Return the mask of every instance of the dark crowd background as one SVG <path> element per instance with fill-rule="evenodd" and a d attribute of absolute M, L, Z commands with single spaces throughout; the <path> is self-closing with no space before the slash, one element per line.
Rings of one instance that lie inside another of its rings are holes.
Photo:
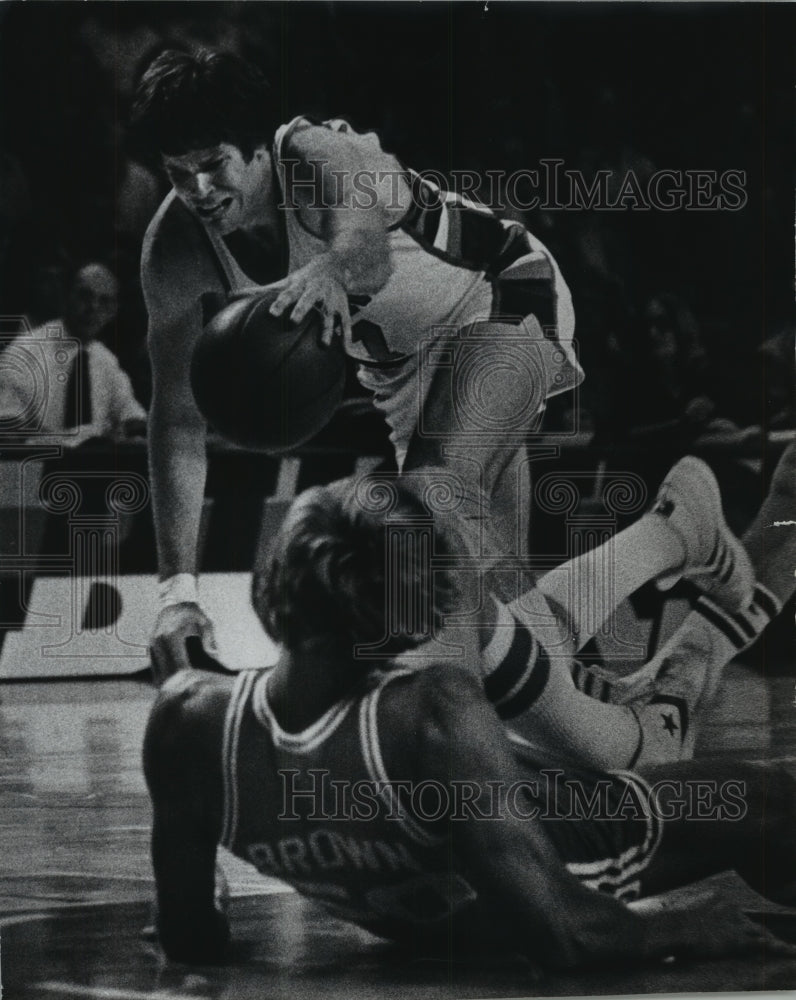
<path fill-rule="evenodd" d="M 708 429 L 793 426 L 793 8 L 787 4 L 680 4 L 350 3 L 324 3 L 6 3 L 0 14 L 0 313 L 37 323 L 58 316 L 69 264 L 96 258 L 111 262 L 122 283 L 122 309 L 105 338 L 132 377 L 138 395 L 146 404 L 150 391 L 145 346 L 146 321 L 138 280 L 138 258 L 145 227 L 167 188 L 158 167 L 140 162 L 128 140 L 126 123 L 134 84 L 149 59 L 164 47 L 210 45 L 236 51 L 265 69 L 285 120 L 299 113 L 347 117 L 357 128 L 376 128 L 386 146 L 415 169 L 501 171 L 537 168 L 541 159 L 557 158 L 589 179 L 605 168 L 618 180 L 631 169 L 643 182 L 655 169 L 745 171 L 747 200 L 742 210 L 662 211 L 535 210 L 525 221 L 552 248 L 574 293 L 579 347 L 588 376 L 581 399 L 581 421 L 601 442 L 658 441 L 658 434 L 692 437 Z"/>

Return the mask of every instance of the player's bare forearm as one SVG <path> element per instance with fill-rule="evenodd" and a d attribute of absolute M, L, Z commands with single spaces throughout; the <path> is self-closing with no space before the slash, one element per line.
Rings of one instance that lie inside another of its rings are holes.
<path fill-rule="evenodd" d="M 529 798 L 521 816 L 516 804 L 507 797 L 534 780 L 534 774 L 520 766 L 493 707 L 489 705 L 477 680 L 459 671 L 433 666 L 424 671 L 418 683 L 423 716 L 430 720 L 419 750 L 418 769 L 424 778 L 435 778 L 443 783 L 464 782 L 473 790 L 472 810 L 464 821 L 451 823 L 454 850 L 467 864 L 469 880 L 482 898 L 495 900 L 495 921 L 505 921 L 505 937 L 535 960 L 555 969 L 600 965 L 607 962 L 653 959 L 684 952 L 697 936 L 694 922 L 673 921 L 665 914 L 638 914 L 611 896 L 588 889 L 566 869 L 540 821 L 531 812 L 534 803 Z"/>
<path fill-rule="evenodd" d="M 477 821 L 466 824 L 472 828 L 481 827 L 484 839 L 471 829 L 464 835 L 471 843 L 463 847 L 473 867 L 471 872 L 473 884 L 479 894 L 493 894 L 506 921 L 506 940 L 513 938 L 515 947 L 536 962 L 552 969 L 563 970 L 600 965 L 618 959 L 643 959 L 646 955 L 648 930 L 645 919 L 611 897 L 586 888 L 567 871 L 547 840 L 540 823 L 535 820 L 521 820 L 513 824 L 505 811 L 499 822 Z M 497 835 L 484 829 L 490 826 L 501 827 Z"/>
<path fill-rule="evenodd" d="M 566 870 L 538 820 L 517 818 L 516 811 L 504 806 L 500 807 L 500 820 L 494 823 L 477 819 L 462 825 L 460 849 L 471 861 L 474 887 L 481 893 L 493 894 L 500 902 L 499 907 L 508 917 L 507 934 L 514 936 L 517 948 L 548 967 L 561 970 L 602 964 L 617 959 L 641 959 L 647 956 L 649 930 L 646 920 L 610 896 L 588 889 Z M 496 771 L 477 780 L 480 787 L 494 789 L 498 781 Z M 505 789 L 516 788 L 521 778 L 504 777 Z"/>
<path fill-rule="evenodd" d="M 611 897 L 578 885 L 573 892 L 557 892 L 552 914 L 548 916 L 552 932 L 548 941 L 542 938 L 543 951 L 538 950 L 538 940 L 530 950 L 532 956 L 554 969 L 596 968 L 609 965 L 614 967 L 643 962 L 659 962 L 669 957 L 710 959 L 748 953 L 765 948 L 770 954 L 793 955 L 796 949 L 766 932 L 762 926 L 754 924 L 733 901 L 717 898 L 699 907 L 639 914 Z"/>
<path fill-rule="evenodd" d="M 534 782 L 534 773 L 520 767 L 494 709 L 487 703 L 477 680 L 460 671 L 432 666 L 422 672 L 415 697 L 421 702 L 420 717 L 430 719 L 418 747 L 418 772 L 425 780 L 432 779 L 451 786 L 451 801 L 455 800 L 455 785 L 468 785 L 468 813 L 450 824 L 454 850 L 467 866 L 468 879 L 483 900 L 493 900 L 494 920 L 504 937 L 535 960 L 558 970 L 610 963 L 661 959 L 669 955 L 713 957 L 765 949 L 771 954 L 796 954 L 796 949 L 775 938 L 747 918 L 733 901 L 718 896 L 702 906 L 674 914 L 667 912 L 638 913 L 612 897 L 588 888 L 568 872 L 539 820 L 530 811 L 535 803 L 529 799 L 521 817 L 516 800 L 508 801 L 509 795 Z"/>
<path fill-rule="evenodd" d="M 197 546 L 207 470 L 206 445 L 206 432 L 203 425 L 192 423 L 186 426 L 165 419 L 154 405 L 149 424 L 149 448 L 153 511 L 157 543 L 159 572 L 162 579 L 177 573 L 195 573 L 197 566 Z"/>
<path fill-rule="evenodd" d="M 153 379 L 153 394 L 148 427 L 150 474 L 160 577 L 196 572 L 196 551 L 206 476 L 206 425 L 196 406 L 190 382 L 190 362 L 195 343 L 202 329 L 202 294 L 219 290 L 202 273 L 200 247 L 173 245 L 173 239 L 145 245 L 142 261 L 142 287 L 149 317 L 148 343 Z"/>
<path fill-rule="evenodd" d="M 160 942 L 167 956 L 173 960 L 193 963 L 214 964 L 226 960 L 229 943 L 229 926 L 226 916 L 217 909 L 214 902 L 214 881 L 216 846 L 211 840 L 198 838 L 196 828 L 190 828 L 175 815 L 175 806 L 156 802 L 152 841 L 152 856 L 157 888 L 157 926 Z"/>
<path fill-rule="evenodd" d="M 417 774 L 424 779 L 435 779 L 454 788 L 466 785 L 473 795 L 467 815 L 450 824 L 453 851 L 466 863 L 469 881 L 484 900 L 494 900 L 495 924 L 504 923 L 501 932 L 521 951 L 553 968 L 569 968 L 593 962 L 617 936 L 640 952 L 642 947 L 641 919 L 612 898 L 591 892 L 567 871 L 539 821 L 530 814 L 523 818 L 511 797 L 534 777 L 521 771 L 501 723 L 477 679 L 457 669 L 431 665 L 418 680 L 419 715 L 429 720 L 418 750 Z"/>
<path fill-rule="evenodd" d="M 174 960 L 206 964 L 221 962 L 226 957 L 229 940 L 228 920 L 217 908 L 214 901 L 216 852 L 220 829 L 219 723 L 207 708 L 209 701 L 225 695 L 205 678 L 185 673 L 172 678 L 163 688 L 152 710 L 145 735 L 143 753 L 144 771 L 153 806 L 152 858 L 157 890 L 157 923 L 160 940 L 166 954 Z M 216 716 L 223 721 L 223 710 Z"/>

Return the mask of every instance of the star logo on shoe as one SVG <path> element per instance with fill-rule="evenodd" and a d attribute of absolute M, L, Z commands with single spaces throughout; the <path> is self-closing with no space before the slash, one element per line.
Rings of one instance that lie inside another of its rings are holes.
<path fill-rule="evenodd" d="M 673 713 L 662 713 L 663 727 L 672 737 L 680 729 L 675 722 Z"/>

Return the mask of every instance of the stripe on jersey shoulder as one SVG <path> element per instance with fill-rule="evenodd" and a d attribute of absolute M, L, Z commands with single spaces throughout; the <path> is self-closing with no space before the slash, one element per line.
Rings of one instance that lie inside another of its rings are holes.
<path fill-rule="evenodd" d="M 532 248 L 528 232 L 519 222 L 501 221 L 504 232 L 503 244 L 494 262 L 494 275 L 500 275 L 501 280 L 521 280 L 525 281 L 534 280 L 544 281 L 552 286 L 554 279 L 554 272 L 549 256 L 541 250 Z"/>
<path fill-rule="evenodd" d="M 222 741 L 222 769 L 223 799 L 221 844 L 227 848 L 233 843 L 237 832 L 238 818 L 238 753 L 241 719 L 253 686 L 260 671 L 242 671 L 235 680 L 226 715 Z"/>
<path fill-rule="evenodd" d="M 413 171 L 407 171 L 407 179 L 410 185 L 411 203 L 399 226 L 427 252 L 452 265 L 493 275 L 497 273 L 499 261 L 503 259 L 507 246 L 512 240 L 502 223 L 490 209 L 454 194 L 446 194 L 437 186 Z M 528 253 L 527 241 L 523 252 Z M 511 260 L 521 255 L 519 251 Z"/>
<path fill-rule="evenodd" d="M 521 249 L 522 253 L 501 269 L 501 280 L 506 281 L 543 280 L 549 282 L 554 281 L 554 272 L 552 264 L 547 254 L 540 250 L 528 250 L 527 235 L 524 231 L 520 234 L 513 234 L 512 243 L 516 249 Z"/>
<path fill-rule="evenodd" d="M 378 731 L 378 705 L 380 696 L 387 683 L 396 678 L 413 674 L 414 670 L 402 670 L 390 674 L 384 678 L 382 682 L 362 699 L 359 712 L 360 732 L 360 740 L 364 763 L 369 776 L 374 783 L 377 793 L 389 811 L 389 815 L 395 817 L 409 837 L 425 847 L 437 846 L 445 842 L 445 836 L 434 836 L 418 821 L 408 814 L 392 784 L 383 761 Z"/>
<path fill-rule="evenodd" d="M 450 216 L 448 211 L 443 207 L 438 217 L 437 227 L 437 231 L 431 244 L 435 250 L 445 252 L 449 244 L 450 234 Z"/>

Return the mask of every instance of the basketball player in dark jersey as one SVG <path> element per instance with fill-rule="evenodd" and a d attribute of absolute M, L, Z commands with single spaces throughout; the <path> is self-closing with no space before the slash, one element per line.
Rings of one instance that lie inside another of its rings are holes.
<path fill-rule="evenodd" d="M 429 531 L 427 506 L 404 485 L 396 484 L 388 511 L 369 509 L 355 481 L 310 490 L 295 502 L 275 541 L 268 568 L 255 576 L 253 599 L 263 623 L 281 647 L 275 667 L 224 679 L 198 671 L 181 671 L 164 685 L 149 722 L 144 749 L 145 772 L 154 807 L 153 848 L 160 938 L 168 957 L 202 963 L 224 960 L 230 932 L 214 901 L 214 868 L 218 843 L 324 905 L 332 915 L 417 948 L 510 949 L 553 969 L 678 955 L 707 958 L 765 950 L 769 955 L 796 955 L 719 893 L 689 910 L 642 913 L 628 902 L 733 867 L 762 893 L 793 891 L 796 867 L 790 839 L 794 820 L 794 783 L 784 772 L 750 765 L 682 765 L 645 773 L 595 772 L 511 738 L 485 696 L 480 674 L 478 630 L 440 629 L 442 619 L 478 600 L 467 575 L 443 570 L 463 549 L 453 518 Z M 430 544 L 440 562 L 433 570 L 426 556 Z M 444 655 L 457 643 L 456 658 Z"/>
<path fill-rule="evenodd" d="M 499 219 L 483 207 L 436 187 L 383 151 L 375 134 L 359 135 L 340 119 L 316 125 L 303 117 L 279 127 L 270 110 L 275 103 L 256 71 L 229 54 L 165 52 L 144 73 L 136 98 L 132 123 L 143 143 L 162 161 L 173 187 L 149 227 L 142 256 L 142 283 L 148 309 L 153 388 L 148 437 L 162 604 L 151 647 L 164 675 L 186 666 L 185 639 L 196 635 L 212 651 L 214 630 L 198 602 L 196 549 L 206 472 L 205 427 L 190 390 L 189 366 L 207 295 L 243 294 L 270 284 L 281 288 L 273 308 L 300 320 L 313 305 L 324 314 L 327 340 L 338 326 L 347 352 L 359 362 L 359 376 L 389 423 L 398 466 L 405 471 L 443 465 L 469 487 L 466 500 L 471 549 L 526 554 L 530 469 L 523 444 L 547 397 L 575 387 L 583 377 L 572 347 L 574 316 L 568 288 L 551 254 L 523 225 Z M 633 570 L 632 588 L 683 561 L 682 551 L 656 531 L 643 536 L 644 561 L 619 561 Z M 726 591 L 734 607 L 751 597 L 751 585 Z"/>

